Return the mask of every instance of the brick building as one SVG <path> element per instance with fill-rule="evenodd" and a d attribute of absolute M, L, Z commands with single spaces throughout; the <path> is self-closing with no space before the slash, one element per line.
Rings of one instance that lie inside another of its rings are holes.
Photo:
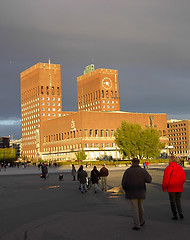
<path fill-rule="evenodd" d="M 106 155 L 115 158 L 120 157 L 117 147 L 114 142 L 114 133 L 123 120 L 132 123 L 139 123 L 143 128 L 150 126 L 157 128 L 160 132 L 162 141 L 167 141 L 167 123 L 166 114 L 133 113 L 120 111 L 119 85 L 118 82 L 118 71 L 110 69 L 99 69 L 95 70 L 93 65 L 88 66 L 85 70 L 84 75 L 77 78 L 78 108 L 78 112 L 62 112 L 62 105 L 61 82 L 61 72 L 60 65 L 49 63 L 39 63 L 21 73 L 21 106 L 22 122 L 23 154 L 29 158 L 41 157 L 46 160 L 71 160 L 75 159 L 75 153 L 79 151 L 83 148 L 86 152 L 89 159 L 93 159 L 100 158 Z"/>
<path fill-rule="evenodd" d="M 81 111 L 119 111 L 120 109 L 119 87 L 118 84 L 118 72 L 117 70 L 105 69 L 100 69 L 94 70 L 94 69 L 93 65 L 90 65 L 91 67 L 89 71 L 85 71 L 85 74 L 77 78 L 78 105 L 78 110 Z"/>
<path fill-rule="evenodd" d="M 0 137 L 0 148 L 9 148 L 10 138 L 11 137 Z"/>
<path fill-rule="evenodd" d="M 169 120 L 167 124 L 168 125 L 168 129 L 169 149 L 170 154 L 173 154 L 179 157 L 189 157 L 190 155 L 190 120 Z"/>

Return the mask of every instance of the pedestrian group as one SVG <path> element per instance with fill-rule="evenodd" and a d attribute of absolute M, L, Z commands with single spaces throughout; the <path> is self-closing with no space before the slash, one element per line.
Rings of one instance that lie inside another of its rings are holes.
<path fill-rule="evenodd" d="M 134 225 L 132 229 L 134 230 L 138 230 L 145 225 L 144 213 L 144 209 L 143 204 L 146 197 L 146 183 L 151 183 L 152 179 L 151 175 L 147 171 L 148 167 L 145 167 L 144 163 L 142 168 L 139 164 L 140 162 L 138 158 L 133 158 L 131 167 L 125 170 L 122 179 L 121 184 L 123 189 L 125 193 L 125 198 L 129 200 L 131 208 L 132 216 Z M 177 162 L 177 158 L 173 155 L 169 157 L 169 165 L 165 168 L 162 183 L 162 188 L 164 192 L 168 192 L 170 203 L 171 210 L 172 214 L 172 220 L 178 220 L 178 217 L 183 220 L 184 216 L 182 211 L 181 200 L 183 190 L 183 186 L 186 179 L 185 173 L 182 167 Z M 74 181 L 78 180 L 79 184 L 79 189 L 82 194 L 88 191 L 92 187 L 94 193 L 98 193 L 98 188 L 101 190 L 106 192 L 108 189 L 107 183 L 107 179 L 109 172 L 104 163 L 99 172 L 95 165 L 90 173 L 90 178 L 87 173 L 84 169 L 82 164 L 79 168 L 77 172 L 73 163 L 71 173 Z M 41 167 L 42 171 L 42 176 L 45 180 L 48 174 L 48 170 L 46 165 L 43 163 Z M 101 184 L 99 183 L 101 179 Z"/>

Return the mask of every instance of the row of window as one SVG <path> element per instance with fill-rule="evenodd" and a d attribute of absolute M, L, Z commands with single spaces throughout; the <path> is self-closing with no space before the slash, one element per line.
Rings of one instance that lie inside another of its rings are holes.
<path fill-rule="evenodd" d="M 186 139 L 186 137 L 183 137 L 179 138 L 170 138 L 169 141 L 182 140 Z"/>
<path fill-rule="evenodd" d="M 39 117 L 41 115 L 39 113 L 35 114 L 31 115 L 33 116 L 25 117 L 24 119 L 24 116 L 33 114 L 31 112 L 27 112 L 27 113 L 22 114 L 22 121 L 23 121 L 35 118 Z"/>
<path fill-rule="evenodd" d="M 45 94 L 46 92 L 47 95 L 51 95 L 49 94 L 54 95 L 60 95 L 60 88 L 59 87 L 49 86 L 41 86 L 41 94 Z"/>
<path fill-rule="evenodd" d="M 24 146 L 28 146 L 35 145 L 36 147 L 36 141 L 28 141 L 24 143 L 23 141 L 22 145 Z"/>
<path fill-rule="evenodd" d="M 60 141 L 61 140 L 68 139 L 77 138 L 82 136 L 82 130 L 72 131 L 56 134 L 52 135 L 44 136 L 44 142 Z M 114 137 L 114 130 L 110 130 L 106 129 L 107 130 L 101 129 L 102 130 L 96 129 L 84 129 L 84 137 Z"/>
<path fill-rule="evenodd" d="M 65 150 L 79 149 L 83 147 L 82 146 L 81 144 L 74 144 L 72 145 L 68 145 L 62 146 L 52 147 L 44 148 L 44 151 L 47 152 L 51 152 Z M 86 143 L 84 147 L 87 148 L 97 148 L 102 147 L 100 148 L 109 147 L 115 147 L 115 143 Z"/>
<path fill-rule="evenodd" d="M 170 145 L 174 145 L 187 144 L 187 141 L 183 141 L 181 142 L 175 142 L 168 144 Z"/>
<path fill-rule="evenodd" d="M 22 123 L 22 127 L 28 125 L 34 124 L 41 121 L 39 120 L 41 119 L 36 119 L 38 120 L 27 121 Z"/>
<path fill-rule="evenodd" d="M 169 128 L 177 127 L 186 126 L 186 123 L 182 123 L 180 124 L 170 125 L 169 123 Z"/>
<path fill-rule="evenodd" d="M 179 146 L 175 147 L 175 146 L 172 148 L 177 149 L 186 149 L 188 147 L 186 146 Z"/>
<path fill-rule="evenodd" d="M 34 114 L 39 112 L 41 110 L 38 108 L 35 109 L 31 111 L 29 111 L 23 112 L 24 111 L 26 110 L 24 110 L 22 111 L 22 117 L 33 114 L 34 116 Z"/>
<path fill-rule="evenodd" d="M 33 108 L 35 108 L 39 106 L 39 103 L 35 103 L 37 104 L 30 105 L 26 107 L 22 107 L 22 111 L 27 111 Z"/>
<path fill-rule="evenodd" d="M 188 153 L 188 151 L 172 151 L 169 153 L 174 154 L 179 154 Z"/>
<path fill-rule="evenodd" d="M 56 109 L 57 108 L 54 108 L 50 109 L 52 108 L 47 108 L 46 110 L 49 111 L 56 111 Z M 58 111 L 60 112 L 61 110 L 59 107 L 57 110 Z M 42 111 L 46 111 L 45 110 L 45 108 L 42 108 Z"/>
<path fill-rule="evenodd" d="M 168 134 L 168 137 L 177 136 L 187 135 L 186 134 L 186 132 L 182 133 L 172 134 Z"/>
<path fill-rule="evenodd" d="M 24 156 L 25 154 L 29 154 L 36 153 L 36 150 L 26 150 L 28 151 L 23 151 Z"/>
<path fill-rule="evenodd" d="M 186 131 L 186 128 L 180 128 L 176 129 L 168 130 L 168 132 L 172 132 L 181 131 Z"/>
<path fill-rule="evenodd" d="M 55 117 L 57 115 L 54 113 L 53 112 L 52 116 Z M 47 113 L 47 116 L 51 116 L 52 115 L 50 113 Z M 46 114 L 44 113 L 42 113 L 42 116 L 46 116 Z M 61 117 L 61 114 L 58 114 L 58 117 Z"/>
<path fill-rule="evenodd" d="M 22 128 L 22 131 L 28 131 L 26 130 L 36 129 L 36 127 L 40 127 L 40 124 L 36 125 L 35 125 L 28 127 Z M 28 134 L 29 134 L 29 133 L 28 132 Z"/>
<path fill-rule="evenodd" d="M 100 106 L 96 106 L 96 107 L 89 108 L 88 110 L 91 110 L 100 109 Z M 84 104 L 83 106 L 80 107 L 79 105 L 79 109 L 81 109 L 86 108 Z"/>
<path fill-rule="evenodd" d="M 30 100 L 25 103 L 23 103 L 22 102 L 21 107 L 23 107 L 32 103 L 36 103 L 34 102 L 39 101 L 39 98 L 35 98 L 35 99 Z"/>
<path fill-rule="evenodd" d="M 106 90 L 107 91 L 101 90 L 103 91 L 97 90 L 99 91 L 96 91 L 92 93 L 87 94 L 80 96 L 79 97 L 79 104 L 87 103 L 88 102 L 98 99 L 106 97 L 107 98 L 113 98 L 114 96 L 116 99 L 118 94 L 116 90 L 115 92 Z"/>
<path fill-rule="evenodd" d="M 49 101 L 50 101 L 50 97 L 47 97 L 46 100 Z M 52 97 L 54 98 L 51 98 L 52 101 L 55 101 L 56 98 Z M 42 102 L 44 100 L 46 99 L 43 97 L 41 97 Z M 62 99 L 58 98 L 56 99 L 59 101 Z"/>
<path fill-rule="evenodd" d="M 45 103 L 48 105 L 46 106 L 50 106 L 50 102 Z M 52 106 L 55 106 L 56 105 L 54 101 L 52 104 Z M 40 104 L 43 106 L 46 104 L 43 102 Z M 60 103 L 58 103 L 57 106 L 60 106 Z"/>

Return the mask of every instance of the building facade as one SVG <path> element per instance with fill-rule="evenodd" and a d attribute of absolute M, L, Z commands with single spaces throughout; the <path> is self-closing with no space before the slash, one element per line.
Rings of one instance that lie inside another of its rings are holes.
<path fill-rule="evenodd" d="M 78 105 L 78 111 L 119 111 L 120 109 L 119 87 L 118 82 L 118 72 L 117 70 L 105 69 L 98 69 L 96 70 L 90 70 L 83 75 L 78 77 L 77 80 Z M 93 67 L 89 68 L 93 69 Z"/>
<path fill-rule="evenodd" d="M 166 114 L 152 114 L 121 112 L 120 111 L 116 112 L 79 111 L 78 113 L 74 113 L 67 116 L 44 122 L 41 129 L 42 139 L 42 147 L 41 152 L 43 160 L 52 161 L 57 161 L 72 160 L 76 159 L 75 154 L 76 152 L 80 152 L 80 150 L 84 149 L 87 155 L 87 159 L 90 160 L 100 159 L 105 157 L 112 158 L 121 158 L 119 150 L 115 144 L 115 139 L 114 134 L 117 128 L 121 126 L 121 121 L 126 121 L 130 123 L 138 123 L 144 128 L 151 125 L 153 122 L 153 127 L 160 130 L 161 138 L 163 142 L 167 140 L 166 121 Z M 152 119 L 154 119 L 152 123 Z"/>
<path fill-rule="evenodd" d="M 114 158 L 120 158 L 119 152 L 114 140 L 114 133 L 118 127 L 120 127 L 123 120 L 131 123 L 138 123 L 144 128 L 150 126 L 159 130 L 161 135 L 161 141 L 167 141 L 167 119 L 166 114 L 134 113 L 128 112 L 120 112 L 119 86 L 118 81 L 118 71 L 110 69 L 99 69 L 95 70 L 93 65 L 88 66 L 85 70 L 83 75 L 77 78 L 78 112 L 62 112 L 62 105 L 61 80 L 61 72 L 60 65 L 48 63 L 39 63 L 21 73 L 21 105 L 22 127 L 22 147 L 23 155 L 29 158 L 41 158 L 48 161 L 75 160 L 75 153 L 83 149 L 87 152 L 87 159 L 92 160 L 106 156 Z"/>
<path fill-rule="evenodd" d="M 10 138 L 11 137 L 0 137 L 0 148 L 9 148 Z"/>
<path fill-rule="evenodd" d="M 171 120 L 167 122 L 168 130 L 168 136 L 169 144 L 168 142 L 169 150 L 170 154 L 173 154 L 179 157 L 190 157 L 190 120 Z"/>

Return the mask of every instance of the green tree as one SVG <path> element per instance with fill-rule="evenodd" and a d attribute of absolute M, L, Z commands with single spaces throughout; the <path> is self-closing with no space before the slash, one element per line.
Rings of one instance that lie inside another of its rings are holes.
<path fill-rule="evenodd" d="M 137 157 L 137 156 L 141 158 L 144 157 L 156 157 L 160 154 L 159 153 L 163 146 L 160 142 L 158 130 L 151 128 L 151 127 L 144 130 L 142 128 L 139 124 L 134 124 L 128 123 L 125 121 L 123 121 L 120 128 L 118 128 L 115 134 L 115 141 L 119 148 L 121 153 L 125 159 L 125 157 L 127 157 L 131 158 L 132 157 Z"/>
<path fill-rule="evenodd" d="M 0 151 L 0 162 L 4 162 L 5 159 L 5 162 L 12 162 L 16 160 L 16 150 L 13 148 L 1 148 Z"/>
<path fill-rule="evenodd" d="M 81 151 L 80 149 L 80 151 L 75 153 L 75 155 L 78 161 L 83 160 L 84 160 L 88 157 L 87 156 L 83 148 Z"/>

